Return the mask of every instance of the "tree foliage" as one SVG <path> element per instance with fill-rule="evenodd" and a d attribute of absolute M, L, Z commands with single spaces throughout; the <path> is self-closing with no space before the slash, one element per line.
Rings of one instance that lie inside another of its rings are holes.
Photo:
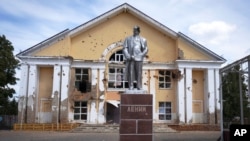
<path fill-rule="evenodd" d="M 7 104 L 8 106 L 8 98 L 11 98 L 15 92 L 16 91 L 12 88 L 8 86 L 13 85 L 15 85 L 18 78 L 15 77 L 16 71 L 16 70 L 19 66 L 19 60 L 16 59 L 13 53 L 14 49 L 11 42 L 3 35 L 1 36 L 0 34 L 0 105 L 4 107 L 6 107 Z"/>
<path fill-rule="evenodd" d="M 18 103 L 15 99 L 15 98 L 11 100 L 7 99 L 5 103 L 0 109 L 0 115 L 17 115 L 18 113 Z"/>
<path fill-rule="evenodd" d="M 240 86 L 239 84 L 241 83 L 242 87 L 242 91 L 243 107 L 244 118 L 249 118 L 250 114 L 249 108 L 247 107 L 249 103 L 248 103 L 246 95 L 248 90 L 246 82 L 246 77 L 245 79 L 243 72 L 242 74 L 241 72 L 239 76 L 240 69 L 240 67 L 238 66 L 236 66 L 230 70 L 230 72 L 225 73 L 222 77 L 222 83 L 223 103 L 223 111 L 224 121 L 227 122 L 234 122 L 234 121 L 236 117 L 240 117 Z M 239 83 L 239 77 L 241 77 L 241 82 Z"/>

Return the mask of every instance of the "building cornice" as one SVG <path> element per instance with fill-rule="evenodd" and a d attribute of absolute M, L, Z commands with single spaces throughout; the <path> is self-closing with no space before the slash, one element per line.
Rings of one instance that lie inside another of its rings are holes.
<path fill-rule="evenodd" d="M 219 61 L 203 60 L 176 60 L 175 63 L 176 61 L 176 66 L 179 68 L 194 68 L 203 69 L 214 68 L 218 69 L 222 67 L 220 66 L 225 62 L 223 61 Z"/>

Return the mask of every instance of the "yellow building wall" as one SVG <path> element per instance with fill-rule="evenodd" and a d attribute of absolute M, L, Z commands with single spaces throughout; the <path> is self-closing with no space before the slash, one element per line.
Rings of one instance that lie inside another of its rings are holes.
<path fill-rule="evenodd" d="M 75 59 L 92 60 L 99 60 L 102 54 L 107 47 L 116 42 L 123 42 L 126 37 L 132 35 L 132 29 L 135 25 L 139 25 L 141 28 L 141 36 L 145 37 L 147 40 L 149 51 L 147 55 L 149 61 L 156 62 L 168 62 L 175 61 L 177 58 L 178 48 L 183 51 L 184 55 L 184 59 L 197 60 L 209 60 L 214 59 L 209 56 L 199 51 L 183 40 L 179 39 L 175 40 L 157 30 L 143 21 L 132 15 L 128 13 L 121 13 L 114 17 L 106 20 L 105 22 L 101 23 L 96 26 L 73 37 L 68 36 L 63 39 L 60 39 L 51 44 L 46 47 L 44 47 L 34 53 L 34 56 L 71 56 Z M 110 54 L 106 55 L 106 59 L 110 58 Z"/>
<path fill-rule="evenodd" d="M 193 70 L 192 73 L 193 81 L 192 88 L 193 86 L 192 90 L 193 102 L 193 112 L 196 113 L 201 113 L 203 112 L 204 100 L 204 71 L 202 70 Z"/>
<path fill-rule="evenodd" d="M 51 110 L 51 101 L 47 101 L 51 98 L 53 82 L 53 67 L 40 67 L 39 72 L 39 86 L 38 97 L 39 111 L 44 112 L 50 112 Z M 48 99 L 45 101 L 41 102 L 42 99 Z"/>
<path fill-rule="evenodd" d="M 44 47 L 42 48 L 38 51 L 33 54 L 35 56 L 69 56 L 70 54 L 69 50 L 70 46 L 70 38 L 68 37 L 63 38 L 65 39 L 61 39 L 54 42 L 48 45 L 48 47 Z"/>
<path fill-rule="evenodd" d="M 143 21 L 140 20 L 130 14 L 126 13 L 122 13 L 113 18 L 109 19 L 105 22 L 100 24 L 99 25 L 80 34 L 72 38 L 71 42 L 71 46 L 70 55 L 75 59 L 93 60 L 97 60 L 102 57 L 100 56 L 108 46 L 115 42 L 123 42 L 126 37 L 132 35 L 134 25 L 139 25 L 141 29 L 141 36 L 147 39 L 149 49 L 148 56 L 150 61 L 164 62 L 171 61 L 175 60 L 177 55 L 176 54 L 176 48 L 175 41 L 167 36 L 156 30 Z M 110 55 L 105 58 L 108 59 Z"/>
<path fill-rule="evenodd" d="M 160 88 L 159 89 L 158 74 L 158 70 L 156 70 L 155 74 L 157 75 L 153 78 L 156 79 L 155 84 L 156 96 L 155 103 L 156 101 L 155 109 L 158 113 L 159 109 L 159 102 L 171 102 L 171 108 L 172 106 L 171 112 L 174 113 L 176 112 L 176 93 L 177 95 L 176 88 L 177 80 L 172 79 L 171 82 L 171 88 L 164 89 Z"/>
<path fill-rule="evenodd" d="M 182 59 L 187 60 L 214 60 L 213 58 L 196 49 L 190 44 L 180 39 L 177 40 L 178 47 L 182 52 L 183 50 L 183 56 L 184 58 Z"/>

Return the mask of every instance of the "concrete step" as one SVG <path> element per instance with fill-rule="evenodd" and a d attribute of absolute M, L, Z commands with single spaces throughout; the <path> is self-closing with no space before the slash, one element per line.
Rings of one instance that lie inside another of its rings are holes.
<path fill-rule="evenodd" d="M 166 124 L 154 124 L 153 127 L 153 132 L 158 133 L 174 133 L 179 132 L 171 128 Z"/>
<path fill-rule="evenodd" d="M 70 131 L 74 133 L 80 132 L 78 133 L 119 133 L 119 124 L 99 124 L 101 125 L 95 124 L 83 124 L 78 127 Z M 169 127 L 165 124 L 160 124 L 158 125 L 154 125 L 153 128 L 153 132 L 156 133 L 172 133 L 179 132 Z"/>
<path fill-rule="evenodd" d="M 108 133 L 119 132 L 119 125 L 117 124 L 109 124 L 105 125 L 101 124 L 100 125 L 96 124 L 83 124 L 78 127 L 70 131 L 75 133 L 76 132 L 91 133 Z"/>

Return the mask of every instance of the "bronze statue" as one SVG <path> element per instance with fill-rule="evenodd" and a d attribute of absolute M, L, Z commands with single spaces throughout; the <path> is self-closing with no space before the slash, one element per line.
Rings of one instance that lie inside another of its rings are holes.
<path fill-rule="evenodd" d="M 139 37 L 140 31 L 140 27 L 138 26 L 134 26 L 133 31 L 133 35 L 126 38 L 123 45 L 123 53 L 125 57 L 126 65 L 126 78 L 128 82 L 129 88 L 129 90 L 135 89 L 134 88 L 133 82 L 136 81 L 137 83 L 137 89 L 140 90 L 142 89 L 142 70 L 143 60 L 148 51 L 147 43 L 146 39 L 140 36 Z"/>

